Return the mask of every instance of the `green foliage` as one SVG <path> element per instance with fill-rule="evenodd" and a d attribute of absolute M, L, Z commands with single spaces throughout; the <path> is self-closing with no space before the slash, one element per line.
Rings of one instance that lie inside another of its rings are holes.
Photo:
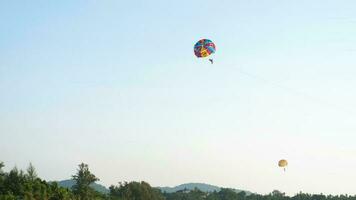
<path fill-rule="evenodd" d="M 109 189 L 102 185 L 97 183 L 93 183 L 89 186 L 93 189 L 98 192 L 105 194 L 109 194 Z M 70 180 L 65 180 L 59 181 L 57 182 L 59 186 L 66 188 L 72 189 L 71 188 L 77 183 L 72 179 L 68 179 Z"/>
<path fill-rule="evenodd" d="M 76 175 L 73 175 L 73 180 L 76 182 L 74 186 L 73 184 L 72 190 L 73 188 L 73 193 L 78 196 L 80 200 L 93 200 L 97 193 L 90 187 L 91 184 L 99 180 L 95 175 L 90 172 L 87 164 L 81 163 L 78 170 Z"/>
<path fill-rule="evenodd" d="M 4 186 L 5 174 L 2 169 L 4 166 L 5 166 L 3 162 L 0 162 L 0 194 L 4 192 L 5 188 L 4 190 Z"/>
<path fill-rule="evenodd" d="M 73 199 L 74 197 L 74 196 L 70 191 L 69 189 L 60 187 L 58 185 L 56 182 L 54 182 L 50 185 L 50 189 L 52 193 L 51 198 L 50 196 L 49 200 L 66 200 Z"/>
<path fill-rule="evenodd" d="M 119 186 L 110 186 L 110 198 L 114 200 L 162 200 L 164 199 L 159 190 L 157 189 L 152 188 L 148 183 L 144 182 L 132 182 L 128 183 L 126 182 L 124 183 L 120 183 Z"/>
<path fill-rule="evenodd" d="M 315 195 L 300 193 L 292 197 L 285 196 L 285 194 L 279 191 L 275 190 L 267 195 L 251 194 L 247 195 L 243 192 L 236 193 L 233 189 L 222 189 L 218 192 L 200 192 L 196 190 L 183 190 L 172 193 L 164 193 L 165 200 L 356 200 L 356 196 L 349 196 L 345 195 L 337 196 L 331 196 L 333 195 L 326 196 L 322 194 L 313 194 Z"/>
<path fill-rule="evenodd" d="M 37 177 L 37 174 L 35 169 L 33 165 L 31 164 L 33 163 L 30 163 L 28 168 L 27 169 L 27 178 L 30 182 L 34 182 Z"/>
<path fill-rule="evenodd" d="M 27 169 L 27 173 L 25 173 L 21 170 L 19 170 L 15 167 L 7 173 L 3 172 L 2 167 L 3 169 L 4 164 L 0 162 L 0 200 L 55 200 L 74 200 L 73 194 L 67 189 L 59 187 L 54 183 L 49 184 L 45 181 L 38 178 L 35 169 L 31 163 Z"/>
<path fill-rule="evenodd" d="M 147 182 L 127 182 L 121 183 L 117 186 L 110 186 L 110 192 L 108 195 L 94 191 L 89 185 L 100 179 L 89 171 L 88 165 L 84 164 L 80 164 L 77 173 L 73 177 L 75 184 L 73 190 L 59 186 L 57 182 L 53 182 L 49 183 L 37 177 L 36 171 L 31 163 L 25 173 L 21 170 L 14 168 L 8 172 L 3 172 L 4 163 L 0 162 L 0 200 L 356 200 L 356 196 L 342 195 L 335 196 L 320 194 L 311 194 L 299 193 L 291 197 L 285 195 L 285 193 L 275 190 L 267 195 L 263 195 L 239 192 L 233 189 L 222 188 L 218 191 L 202 191 L 196 188 L 184 189 L 170 193 L 162 193 L 158 188 L 152 188 Z"/>

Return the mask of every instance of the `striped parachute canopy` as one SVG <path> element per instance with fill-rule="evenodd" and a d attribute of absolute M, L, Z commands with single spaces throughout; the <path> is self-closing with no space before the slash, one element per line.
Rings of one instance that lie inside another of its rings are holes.
<path fill-rule="evenodd" d="M 216 49 L 215 45 L 211 40 L 207 39 L 200 39 L 194 46 L 194 52 L 197 57 L 201 58 L 207 57 L 212 54 L 215 53 Z"/>

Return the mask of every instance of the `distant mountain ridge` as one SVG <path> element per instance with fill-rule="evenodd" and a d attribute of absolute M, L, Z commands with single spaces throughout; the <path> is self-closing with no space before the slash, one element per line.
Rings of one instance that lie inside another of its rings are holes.
<path fill-rule="evenodd" d="M 163 192 L 170 193 L 172 193 L 183 190 L 192 190 L 196 189 L 200 190 L 204 192 L 214 192 L 214 191 L 218 192 L 220 191 L 222 187 L 220 187 L 208 184 L 202 183 L 185 183 L 187 184 L 183 184 L 173 187 L 156 187 L 159 189 Z M 242 191 L 246 192 L 247 195 L 251 194 L 251 192 L 237 189 L 232 189 L 237 193 L 242 192 Z"/>
<path fill-rule="evenodd" d="M 220 191 L 222 187 L 220 187 L 208 184 L 202 183 L 185 183 L 187 184 L 183 184 L 173 187 L 155 187 L 165 193 L 173 193 L 179 191 L 186 190 L 190 191 L 196 189 L 200 190 L 204 192 L 214 192 L 214 191 L 218 192 Z M 90 186 L 98 192 L 105 194 L 109 194 L 109 189 L 102 185 L 100 184 L 94 183 Z M 57 182 L 59 186 L 71 189 L 75 182 L 74 180 L 68 179 L 70 180 L 55 181 Z M 231 189 L 233 190 L 237 193 L 244 191 L 247 195 L 251 194 L 251 192 L 237 189 Z"/>
<path fill-rule="evenodd" d="M 216 186 L 211 185 L 202 183 L 185 183 L 187 184 L 183 184 L 173 187 L 156 187 L 159 189 L 163 192 L 170 193 L 172 193 L 183 190 L 193 190 L 196 188 L 204 192 L 212 192 L 217 191 L 217 192 L 221 190 L 221 188 Z"/>
<path fill-rule="evenodd" d="M 94 183 L 90 185 L 95 191 L 105 194 L 108 194 L 109 193 L 109 189 L 102 185 L 95 183 Z M 69 180 L 55 181 L 57 182 L 59 186 L 71 189 L 72 187 L 75 183 L 75 181 L 70 179 Z"/>

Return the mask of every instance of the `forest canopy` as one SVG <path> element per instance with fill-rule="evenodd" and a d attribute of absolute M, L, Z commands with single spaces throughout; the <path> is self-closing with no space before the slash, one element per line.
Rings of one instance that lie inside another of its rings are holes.
<path fill-rule="evenodd" d="M 197 189 L 189 190 L 185 189 L 170 193 L 163 192 L 157 188 L 151 187 L 149 183 L 145 182 L 120 182 L 116 185 L 110 185 L 108 194 L 100 193 L 89 186 L 100 179 L 90 172 L 88 165 L 83 163 L 79 164 L 76 173 L 71 177 L 75 184 L 70 188 L 66 188 L 59 186 L 57 182 L 49 182 L 42 179 L 38 176 L 34 166 L 30 163 L 28 167 L 25 171 L 19 169 L 15 167 L 7 172 L 3 171 L 4 163 L 0 161 L 0 200 L 356 200 L 356 196 L 344 195 L 337 195 L 311 194 L 299 193 L 291 197 L 286 195 L 282 192 L 276 190 L 267 195 L 253 194 L 248 194 L 243 191 L 239 193 L 232 189 L 223 188 L 219 191 L 209 192 L 204 192 Z"/>

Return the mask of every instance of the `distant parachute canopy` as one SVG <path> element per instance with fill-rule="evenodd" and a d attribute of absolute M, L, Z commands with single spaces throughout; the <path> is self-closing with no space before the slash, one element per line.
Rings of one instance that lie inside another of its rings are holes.
<path fill-rule="evenodd" d="M 287 160 L 283 159 L 279 161 L 278 164 L 279 167 L 284 168 L 284 172 L 285 171 L 285 167 L 286 168 L 288 164 Z"/>
<path fill-rule="evenodd" d="M 207 39 L 200 39 L 194 46 L 194 51 L 195 55 L 199 58 L 202 58 L 207 57 L 214 53 L 215 53 L 216 49 L 215 45 L 211 40 Z"/>

